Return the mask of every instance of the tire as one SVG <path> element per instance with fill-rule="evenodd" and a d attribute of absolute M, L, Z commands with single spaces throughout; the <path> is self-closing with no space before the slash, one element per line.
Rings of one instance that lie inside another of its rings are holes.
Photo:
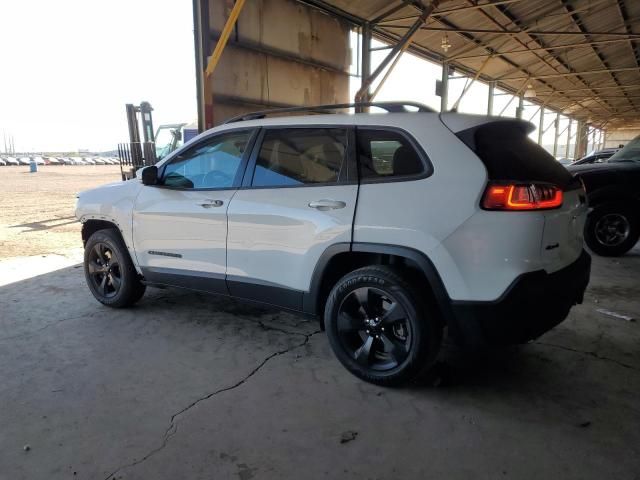
<path fill-rule="evenodd" d="M 357 377 L 365 381 L 384 386 L 398 386 L 417 379 L 434 364 L 442 343 L 442 321 L 434 308 L 423 301 L 424 296 L 403 278 L 402 272 L 385 266 L 369 266 L 351 272 L 338 281 L 329 294 L 324 314 L 324 324 L 332 350 L 344 367 Z"/>
<path fill-rule="evenodd" d="M 602 256 L 620 256 L 629 251 L 637 242 L 640 237 L 640 214 L 622 203 L 606 203 L 595 207 L 588 217 L 585 228 L 585 241 L 588 247 L 595 253 Z"/>
<path fill-rule="evenodd" d="M 94 297 L 103 304 L 115 308 L 120 308 L 132 306 L 144 295 L 146 288 L 140 281 L 131 259 L 118 231 L 114 229 L 104 229 L 93 233 L 86 243 L 84 257 L 84 271 L 87 284 Z"/>

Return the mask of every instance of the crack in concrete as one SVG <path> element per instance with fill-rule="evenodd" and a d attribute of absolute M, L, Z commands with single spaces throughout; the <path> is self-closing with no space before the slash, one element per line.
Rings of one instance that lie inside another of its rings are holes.
<path fill-rule="evenodd" d="M 640 368 L 617 360 L 599 355 L 596 351 L 584 351 L 561 345 L 548 343 L 544 342 L 534 342 L 535 344 L 564 350 L 585 355 L 590 356 L 599 360 L 610 362 L 627 369 L 630 369 L 636 371 L 640 371 Z"/>
<path fill-rule="evenodd" d="M 275 352 L 269 355 L 260 362 L 257 366 L 241 379 L 232 385 L 218 389 L 197 399 L 171 416 L 169 425 L 165 431 L 161 444 L 156 448 L 152 450 L 140 459 L 119 467 L 104 478 L 106 480 L 115 480 L 117 474 L 128 468 L 141 464 L 165 448 L 170 440 L 178 431 L 176 419 L 200 403 L 209 399 L 219 394 L 233 390 L 243 385 L 269 362 L 273 358 L 287 353 L 298 348 L 302 347 L 308 343 L 311 337 L 321 332 L 321 330 L 317 330 L 308 334 L 288 331 L 267 326 L 258 321 L 253 323 L 259 323 L 262 328 L 273 330 L 290 335 L 298 335 L 305 338 L 302 342 L 293 346 Z"/>

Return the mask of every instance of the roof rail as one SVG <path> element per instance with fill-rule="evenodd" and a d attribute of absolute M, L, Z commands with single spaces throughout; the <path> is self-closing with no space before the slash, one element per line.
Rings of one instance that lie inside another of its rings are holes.
<path fill-rule="evenodd" d="M 361 102 L 355 103 L 332 104 L 311 106 L 291 107 L 277 108 L 253 112 L 235 116 L 222 123 L 225 124 L 264 118 L 273 114 L 305 112 L 324 113 L 328 113 L 333 110 L 362 107 L 377 107 L 385 110 L 389 113 L 399 113 L 414 112 L 414 110 L 407 109 L 406 107 L 415 107 L 417 112 L 435 112 L 437 111 L 425 105 L 415 102 Z"/>

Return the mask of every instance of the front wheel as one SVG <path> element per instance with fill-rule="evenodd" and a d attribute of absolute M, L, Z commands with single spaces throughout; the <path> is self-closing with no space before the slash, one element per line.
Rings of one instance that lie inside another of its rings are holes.
<path fill-rule="evenodd" d="M 604 256 L 620 256 L 629 251 L 637 242 L 640 236 L 640 223 L 639 214 L 623 204 L 615 203 L 607 203 L 598 206 L 589 214 L 585 228 L 585 240 L 588 246 L 594 253 Z"/>
<path fill-rule="evenodd" d="M 354 375 L 368 382 L 386 386 L 399 385 L 415 379 L 435 362 L 442 341 L 442 323 L 435 310 L 420 299 L 425 297 L 404 279 L 401 272 L 385 266 L 374 266 L 358 269 L 348 274 L 335 285 L 328 298 L 324 317 L 325 327 L 331 347 L 339 361 Z"/>
<path fill-rule="evenodd" d="M 105 305 L 116 308 L 127 307 L 132 305 L 142 297 L 145 291 L 145 285 L 141 283 L 130 257 L 116 229 L 104 229 L 93 233 L 87 241 L 85 246 L 84 263 L 85 278 L 91 292 L 96 299 Z"/>

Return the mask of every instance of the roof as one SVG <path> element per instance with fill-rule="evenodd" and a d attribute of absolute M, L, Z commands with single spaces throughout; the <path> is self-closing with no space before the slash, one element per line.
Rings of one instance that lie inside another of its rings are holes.
<path fill-rule="evenodd" d="M 447 61 L 456 68 L 468 74 L 479 73 L 483 81 L 496 81 L 498 86 L 514 93 L 521 93 L 531 84 L 536 92 L 536 97 L 528 99 L 597 126 L 609 128 L 640 127 L 640 0 L 443 0 L 413 38 L 411 52 L 438 61 Z M 417 19 L 429 0 L 298 0 L 316 6 L 355 23 L 370 22 L 375 36 L 385 41 L 396 41 Z M 443 40 L 450 45 L 446 52 L 442 49 Z"/>

